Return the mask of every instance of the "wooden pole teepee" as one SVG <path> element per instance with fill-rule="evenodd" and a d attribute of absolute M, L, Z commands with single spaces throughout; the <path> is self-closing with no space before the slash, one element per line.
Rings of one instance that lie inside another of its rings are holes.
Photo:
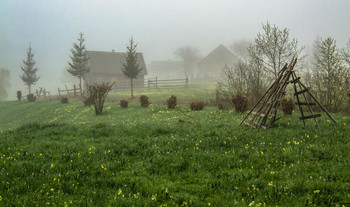
<path fill-rule="evenodd" d="M 330 114 L 317 100 L 304 85 L 300 81 L 301 78 L 297 76 L 293 69 L 298 59 L 293 58 L 289 65 L 286 64 L 279 73 L 279 76 L 262 97 L 248 113 L 240 123 L 239 125 L 244 124 L 252 128 L 261 128 L 266 129 L 271 127 L 276 120 L 277 109 L 281 104 L 282 99 L 286 93 L 286 88 L 288 84 L 293 84 L 294 93 L 301 116 L 300 118 L 303 122 L 305 127 L 305 120 L 312 118 L 315 120 L 317 127 L 319 127 L 318 123 L 316 118 L 322 116 L 319 114 L 315 114 L 312 108 L 312 106 L 318 105 L 330 118 L 335 124 L 336 122 Z M 309 102 L 305 94 L 309 94 L 309 95 L 314 102 Z M 308 111 L 312 114 L 308 115 L 307 116 L 306 111 L 303 107 L 307 107 Z"/>

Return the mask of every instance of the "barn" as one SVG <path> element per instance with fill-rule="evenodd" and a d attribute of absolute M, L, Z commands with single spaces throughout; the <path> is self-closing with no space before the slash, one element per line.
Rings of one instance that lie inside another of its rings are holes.
<path fill-rule="evenodd" d="M 89 84 L 105 82 L 116 82 L 114 89 L 118 90 L 126 89 L 130 89 L 130 79 L 123 74 L 122 69 L 122 63 L 126 62 L 127 53 L 120 52 L 92 51 L 87 51 L 88 57 L 89 57 L 88 64 L 90 68 L 90 72 L 86 74 L 84 78 L 85 84 Z M 142 53 L 137 53 L 137 59 L 140 67 L 142 67 L 142 71 L 141 71 L 136 79 L 133 79 L 133 84 L 134 88 L 140 88 L 144 87 L 144 76 L 147 75 L 147 71 L 144 59 Z"/>
<path fill-rule="evenodd" d="M 199 62 L 199 67 L 198 78 L 211 79 L 215 79 L 219 77 L 221 69 L 226 65 L 231 66 L 239 61 L 238 57 L 237 57 L 223 45 L 219 45 L 218 47 L 211 52 L 204 58 Z"/>

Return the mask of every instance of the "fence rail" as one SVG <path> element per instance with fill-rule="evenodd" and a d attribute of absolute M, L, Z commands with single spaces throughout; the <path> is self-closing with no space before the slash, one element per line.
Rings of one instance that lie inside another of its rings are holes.
<path fill-rule="evenodd" d="M 68 88 L 65 84 L 65 88 L 67 89 L 60 90 L 62 89 L 58 88 L 58 96 L 64 95 L 60 93 L 66 93 L 66 95 L 71 96 L 71 95 L 76 96 L 81 95 L 81 90 L 79 86 L 79 88 L 74 85 L 73 84 L 73 89 L 68 89 Z"/>
<path fill-rule="evenodd" d="M 181 88 L 188 88 L 188 82 L 189 84 L 188 78 L 182 79 L 174 79 L 162 80 L 158 80 L 157 77 L 155 78 L 146 80 L 145 83 L 146 85 L 147 83 L 147 89 L 160 89 L 165 88 L 163 89 Z"/>

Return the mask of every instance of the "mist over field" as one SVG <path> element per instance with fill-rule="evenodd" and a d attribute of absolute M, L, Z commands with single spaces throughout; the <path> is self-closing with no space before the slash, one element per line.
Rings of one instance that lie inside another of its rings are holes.
<path fill-rule="evenodd" d="M 58 87 L 62 87 L 69 82 L 69 77 L 64 73 L 73 43 L 76 42 L 79 32 L 83 32 L 86 40 L 86 46 L 88 50 L 125 52 L 126 44 L 132 35 L 138 44 L 137 50 L 143 53 L 146 65 L 150 65 L 152 61 L 180 61 L 179 57 L 174 54 L 177 48 L 189 46 L 198 49 L 199 56 L 203 58 L 221 44 L 230 49 L 240 49 L 236 42 L 251 43 L 261 30 L 262 24 L 268 22 L 281 28 L 290 28 L 290 35 L 299 41 L 299 45 L 308 47 L 304 51 L 311 51 L 313 43 L 317 37 L 326 38 L 331 35 L 342 48 L 349 39 L 350 29 L 348 20 L 350 19 L 350 2 L 346 0 L 336 1 L 299 1 L 295 0 L 282 2 L 274 0 L 262 1 L 255 0 L 243 1 L 236 0 L 228 1 L 199 0 L 187 1 L 183 0 L 177 1 L 128 1 L 124 0 L 112 1 L 95 1 L 87 0 L 70 1 L 66 0 L 54 1 L 35 0 L 31 1 L 10 1 L 0 0 L 0 68 L 8 69 L 11 73 L 9 99 L 15 99 L 15 91 L 20 90 L 25 91 L 26 87 L 19 77 L 22 72 L 20 68 L 25 57 L 30 43 L 40 78 L 33 89 L 43 87 L 55 94 Z M 184 77 L 181 73 L 173 76 Z M 151 71 L 150 75 L 157 75 Z"/>

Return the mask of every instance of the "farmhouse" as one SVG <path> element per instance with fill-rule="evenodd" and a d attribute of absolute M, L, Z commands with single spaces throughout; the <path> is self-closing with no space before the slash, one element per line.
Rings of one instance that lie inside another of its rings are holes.
<path fill-rule="evenodd" d="M 215 49 L 199 62 L 199 69 L 198 78 L 213 79 L 214 79 L 218 78 L 221 70 L 225 65 L 231 66 L 236 63 L 237 63 L 239 59 L 230 51 L 225 47 L 222 45 L 220 45 Z"/>
<path fill-rule="evenodd" d="M 97 51 L 87 51 L 89 59 L 88 63 L 90 68 L 90 72 L 86 74 L 84 78 L 85 84 L 90 84 L 104 82 L 116 82 L 115 89 L 125 89 L 130 88 L 130 79 L 123 74 L 122 69 L 122 63 L 126 62 L 127 53 L 117 52 L 111 51 L 113 52 Z M 137 53 L 137 59 L 140 67 L 142 67 L 142 71 L 141 71 L 136 79 L 133 79 L 134 88 L 139 88 L 144 87 L 144 76 L 147 75 L 147 71 L 146 67 L 142 53 Z"/>

